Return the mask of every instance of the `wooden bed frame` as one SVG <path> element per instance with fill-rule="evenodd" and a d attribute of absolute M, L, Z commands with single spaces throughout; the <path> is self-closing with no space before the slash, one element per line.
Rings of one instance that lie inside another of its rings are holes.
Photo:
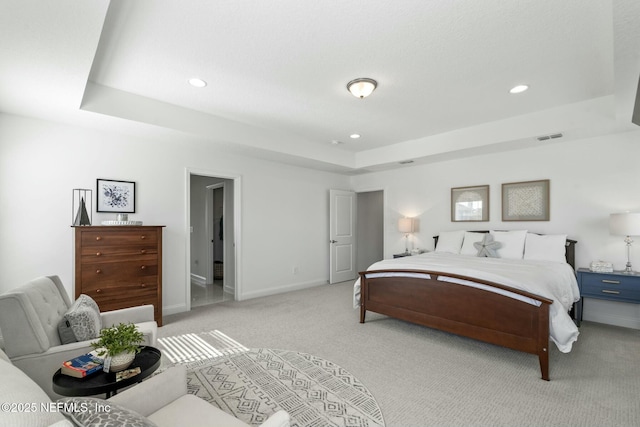
<path fill-rule="evenodd" d="M 360 271 L 361 288 L 360 307 L 360 323 L 364 323 L 366 311 L 371 311 L 414 323 L 528 353 L 538 355 L 542 379 L 549 381 L 549 307 L 553 301 L 544 297 L 492 282 L 464 276 L 433 271 L 395 270 Z M 508 291 L 541 302 L 539 307 L 504 295 L 476 288 L 438 280 L 440 276 L 472 281 Z M 428 273 L 431 279 L 410 277 L 366 277 L 374 273 Z M 566 261 L 575 269 L 575 240 L 566 240 Z"/>

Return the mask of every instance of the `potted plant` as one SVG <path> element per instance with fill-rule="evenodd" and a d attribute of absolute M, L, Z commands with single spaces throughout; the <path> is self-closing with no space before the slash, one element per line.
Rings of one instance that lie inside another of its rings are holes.
<path fill-rule="evenodd" d="M 90 343 L 95 348 L 99 356 L 106 356 L 105 364 L 109 364 L 109 372 L 116 372 L 127 368 L 133 361 L 136 355 L 140 350 L 140 344 L 144 342 L 144 336 L 133 323 L 126 324 L 122 323 L 108 328 L 102 329 L 98 341 Z M 108 362 L 106 358 L 111 358 Z"/>

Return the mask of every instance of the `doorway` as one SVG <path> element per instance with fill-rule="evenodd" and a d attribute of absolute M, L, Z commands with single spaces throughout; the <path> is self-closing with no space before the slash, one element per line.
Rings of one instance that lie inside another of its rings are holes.
<path fill-rule="evenodd" d="M 189 295 L 190 307 L 196 307 L 235 299 L 235 273 L 234 216 L 234 180 L 225 178 L 211 176 L 191 174 L 190 179 L 190 289 Z"/>
<path fill-rule="evenodd" d="M 356 192 L 356 199 L 357 213 L 356 240 L 357 244 L 356 267 L 358 272 L 367 270 L 370 265 L 384 258 L 384 190 L 374 190 L 376 191 Z"/>

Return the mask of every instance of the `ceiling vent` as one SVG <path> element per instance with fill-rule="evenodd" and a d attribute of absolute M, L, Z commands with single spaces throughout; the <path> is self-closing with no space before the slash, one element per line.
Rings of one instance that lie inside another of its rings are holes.
<path fill-rule="evenodd" d="M 544 141 L 552 139 L 555 139 L 563 137 L 563 134 L 561 133 L 555 133 L 557 134 L 546 135 L 538 137 L 537 138 L 538 141 Z"/>
<path fill-rule="evenodd" d="M 409 164 L 414 163 L 414 160 L 403 160 L 405 161 L 401 161 L 398 163 L 403 165 L 405 164 Z"/>

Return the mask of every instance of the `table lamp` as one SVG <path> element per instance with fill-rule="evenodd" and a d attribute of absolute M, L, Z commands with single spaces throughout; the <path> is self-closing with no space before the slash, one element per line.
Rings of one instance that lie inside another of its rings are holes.
<path fill-rule="evenodd" d="M 616 213 L 610 214 L 609 225 L 610 234 L 615 235 L 626 236 L 624 240 L 627 246 L 627 261 L 625 270 L 622 272 L 629 274 L 633 274 L 633 272 L 630 260 L 630 248 L 633 241 L 630 236 L 640 236 L 640 213 Z"/>
<path fill-rule="evenodd" d="M 408 244 L 408 240 L 409 234 L 414 231 L 414 222 L 413 218 L 400 218 L 398 224 L 398 229 L 401 233 L 405 233 L 405 250 L 404 254 L 409 256 Z"/>

